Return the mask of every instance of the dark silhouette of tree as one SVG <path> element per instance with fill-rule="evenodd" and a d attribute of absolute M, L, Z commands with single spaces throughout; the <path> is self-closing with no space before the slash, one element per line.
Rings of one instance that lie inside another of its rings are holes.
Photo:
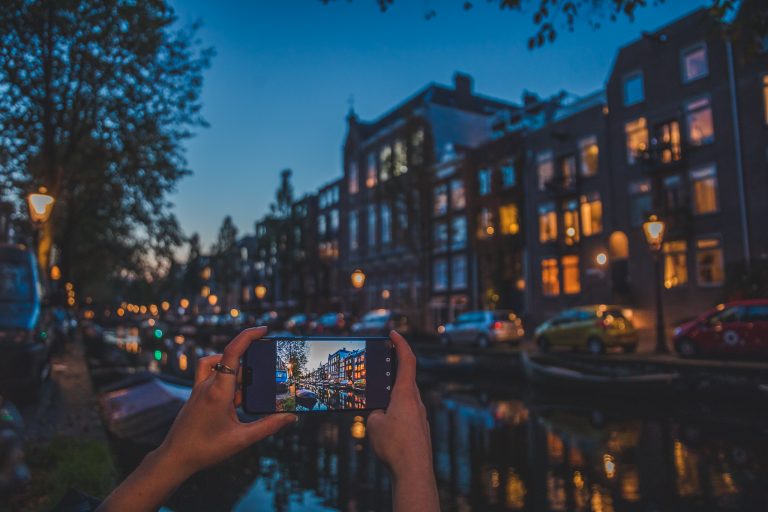
<path fill-rule="evenodd" d="M 230 295 L 240 274 L 239 260 L 240 256 L 237 244 L 237 238 L 238 230 L 230 216 L 226 216 L 223 221 L 218 234 L 217 239 L 212 248 L 212 253 L 214 276 L 216 283 L 223 289 L 226 301 L 230 301 Z"/>
<path fill-rule="evenodd" d="M 290 217 L 294 200 L 294 191 L 292 183 L 292 171 L 289 169 L 285 169 L 281 171 L 280 178 L 280 184 L 276 192 L 275 200 L 270 206 L 270 210 L 275 217 L 282 219 L 286 219 Z"/>
<path fill-rule="evenodd" d="M 189 247 L 189 251 L 181 283 L 181 289 L 182 293 L 188 296 L 193 296 L 199 292 L 203 284 L 201 273 L 203 269 L 201 249 L 199 235 L 194 233 L 188 238 Z"/>

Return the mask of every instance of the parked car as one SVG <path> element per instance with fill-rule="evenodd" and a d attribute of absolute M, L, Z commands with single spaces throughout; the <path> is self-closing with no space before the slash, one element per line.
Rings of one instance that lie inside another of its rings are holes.
<path fill-rule="evenodd" d="M 691 357 L 714 354 L 731 355 L 768 355 L 768 299 L 738 301 L 722 304 L 679 326 L 674 330 L 673 342 L 676 352 L 683 357 Z"/>
<path fill-rule="evenodd" d="M 25 462 L 23 447 L 24 443 L 24 423 L 21 415 L 13 403 L 0 396 L 0 496 L 5 496 L 18 490 L 31 479 L 30 471 Z"/>
<path fill-rule="evenodd" d="M 440 340 L 443 345 L 454 344 L 475 344 L 483 348 L 495 343 L 519 341 L 525 335 L 521 320 L 515 313 L 508 311 L 470 311 L 459 315 L 455 321 L 446 324 L 438 329 Z"/>
<path fill-rule="evenodd" d="M 336 312 L 331 312 L 322 315 L 310 323 L 310 329 L 312 333 L 319 335 L 341 335 L 346 331 L 347 323 L 347 314 Z"/>
<path fill-rule="evenodd" d="M 284 324 L 284 328 L 294 334 L 304 334 L 308 332 L 311 319 L 307 314 L 300 313 L 291 316 Z"/>
<path fill-rule="evenodd" d="M 33 254 L 21 246 L 9 245 L 1 245 L 0 250 L 0 392 L 9 395 L 35 393 L 50 372 L 50 350 L 53 336 L 50 309 L 45 303 L 38 277 L 37 262 Z"/>
<path fill-rule="evenodd" d="M 391 330 L 396 330 L 402 334 L 407 334 L 410 330 L 410 324 L 408 316 L 400 312 L 393 311 L 388 309 L 379 309 L 368 312 L 364 315 L 359 322 L 354 323 L 351 328 L 351 334 L 359 336 L 387 336 Z"/>
<path fill-rule="evenodd" d="M 638 342 L 638 335 L 631 321 L 620 306 L 602 305 L 591 305 L 566 310 L 546 321 L 535 330 L 534 338 L 541 351 L 545 352 L 556 346 L 567 347 L 577 350 L 586 350 L 593 354 L 603 353 L 608 347 L 620 347 L 626 352 L 635 352 Z"/>

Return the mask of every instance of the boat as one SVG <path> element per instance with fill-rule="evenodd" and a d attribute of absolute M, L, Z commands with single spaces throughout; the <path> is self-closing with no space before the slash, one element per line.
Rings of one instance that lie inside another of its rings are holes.
<path fill-rule="evenodd" d="M 318 398 L 317 394 L 310 390 L 302 388 L 296 391 L 296 395 L 295 399 L 297 404 L 298 405 L 307 409 L 313 409 L 318 402 Z"/>
<path fill-rule="evenodd" d="M 612 364 L 603 360 L 588 363 L 582 359 L 577 360 L 551 355 L 533 355 L 524 350 L 520 356 L 526 380 L 533 385 L 542 385 L 556 388 L 560 391 L 586 391 L 599 395 L 623 395 L 627 396 L 656 393 L 673 389 L 680 376 L 677 372 L 652 372 Z"/>

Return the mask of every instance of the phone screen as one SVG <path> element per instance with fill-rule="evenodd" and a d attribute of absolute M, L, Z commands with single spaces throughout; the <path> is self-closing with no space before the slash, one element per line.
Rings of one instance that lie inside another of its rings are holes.
<path fill-rule="evenodd" d="M 280 412 L 303 412 L 383 409 L 388 406 L 395 373 L 395 357 L 392 343 L 389 338 L 364 337 L 360 338 L 268 337 L 251 343 L 245 355 L 243 362 L 243 406 L 246 412 L 257 414 Z"/>

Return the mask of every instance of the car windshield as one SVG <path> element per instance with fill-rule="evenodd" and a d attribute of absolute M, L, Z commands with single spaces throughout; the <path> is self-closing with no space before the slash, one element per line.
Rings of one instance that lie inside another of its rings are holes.
<path fill-rule="evenodd" d="M 33 296 L 33 279 L 29 267 L 25 265 L 6 262 L 0 262 L 0 301 L 12 302 L 15 301 L 31 301 Z"/>

